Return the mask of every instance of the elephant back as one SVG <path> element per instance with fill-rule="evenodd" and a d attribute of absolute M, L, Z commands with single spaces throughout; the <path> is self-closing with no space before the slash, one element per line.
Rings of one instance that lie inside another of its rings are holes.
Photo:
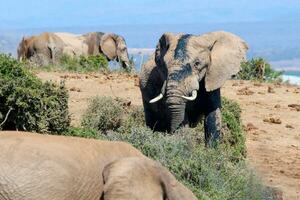
<path fill-rule="evenodd" d="M 90 32 L 92 33 L 87 33 L 83 35 L 82 36 L 83 40 L 86 44 L 88 47 L 88 55 L 98 55 L 100 52 L 100 45 L 101 39 L 104 34 L 103 32 Z"/>
<path fill-rule="evenodd" d="M 64 48 L 63 53 L 69 55 L 69 56 L 73 56 L 88 55 L 88 45 L 84 42 L 84 38 L 83 38 L 79 35 L 68 33 L 55 33 L 56 36 L 60 38 L 63 42 L 64 44 Z"/>

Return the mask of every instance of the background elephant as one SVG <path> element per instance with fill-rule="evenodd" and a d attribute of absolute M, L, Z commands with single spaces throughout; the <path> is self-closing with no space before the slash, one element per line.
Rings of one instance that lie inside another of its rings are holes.
<path fill-rule="evenodd" d="M 119 62 L 122 67 L 130 71 L 132 70 L 132 64 L 130 63 L 127 48 L 126 43 L 123 37 L 112 33 L 93 32 L 80 35 L 68 33 L 44 33 L 40 35 L 36 36 L 32 36 L 29 38 L 23 38 L 19 45 L 18 52 L 18 58 L 26 58 L 31 60 L 35 63 L 39 65 L 43 65 L 51 63 L 55 63 L 59 62 L 59 58 L 64 54 L 71 56 L 83 56 L 103 54 L 107 59 L 109 61 L 115 60 Z M 52 59 L 49 49 L 54 50 L 56 59 Z"/>
<path fill-rule="evenodd" d="M 100 52 L 104 54 L 107 58 L 109 60 L 115 60 L 115 59 L 119 62 L 120 62 L 123 68 L 127 68 L 130 70 L 132 70 L 132 63 L 130 63 L 128 56 L 127 47 L 125 41 L 123 37 L 112 33 L 107 33 L 109 34 L 104 34 L 101 40 L 100 45 Z"/>
<path fill-rule="evenodd" d="M 142 68 L 140 78 L 140 87 L 142 94 L 144 108 L 145 112 L 146 124 L 154 130 L 172 132 L 181 126 L 188 125 L 195 127 L 201 118 L 202 114 L 204 114 L 205 135 L 206 143 L 210 145 L 211 139 L 215 139 L 219 138 L 221 126 L 221 120 L 220 111 L 221 103 L 220 88 L 224 83 L 228 79 L 239 71 L 241 62 L 246 58 L 247 45 L 242 39 L 235 35 L 227 32 L 212 32 L 199 36 L 184 34 L 178 34 L 166 33 L 162 35 L 157 46 L 155 53 Z"/>
<path fill-rule="evenodd" d="M 197 200 L 193 193 L 175 179 L 175 177 L 165 168 L 160 165 L 160 164 L 149 159 L 135 157 L 131 157 L 118 160 L 108 165 L 104 170 L 103 174 L 105 183 L 103 197 L 106 200 L 131 200 L 135 199 L 150 200 Z"/>
<path fill-rule="evenodd" d="M 161 176 L 172 182 L 178 188 L 190 195 L 192 194 L 175 180 L 173 176 L 165 169 L 159 166 L 143 155 L 136 149 L 127 143 L 121 142 L 115 142 L 69 137 L 16 132 L 0 132 L 0 144 L 1 148 L 0 161 L 0 199 L 23 200 L 68 200 L 72 199 L 81 200 L 103 200 L 110 199 L 111 195 L 116 195 L 116 190 L 124 180 L 115 175 L 126 175 L 132 182 L 139 183 L 143 178 L 156 174 L 157 177 Z M 145 179 L 143 182 L 144 187 L 152 187 L 154 183 Z M 154 191 L 148 193 L 144 193 L 141 199 L 147 199 Z M 131 176 L 123 173 L 131 172 L 136 170 L 136 176 Z M 142 159 L 138 160 L 119 160 L 133 157 Z M 133 190 L 128 188 L 128 182 L 126 182 L 127 186 L 121 190 L 128 189 L 129 195 Z M 171 188 L 168 194 L 173 195 L 178 195 Z M 152 171 L 145 170 L 141 172 L 144 168 Z M 103 194 L 105 188 L 106 194 Z M 147 174 L 139 174 L 142 172 Z"/>
<path fill-rule="evenodd" d="M 52 33 L 43 33 L 41 34 L 36 36 L 32 36 L 27 38 L 23 37 L 21 42 L 20 43 L 17 51 L 18 57 L 19 60 L 28 59 L 32 62 L 38 65 L 47 65 L 52 64 L 58 62 L 59 58 L 61 55 L 63 51 L 63 47 L 64 45 L 62 40 L 54 34 Z"/>

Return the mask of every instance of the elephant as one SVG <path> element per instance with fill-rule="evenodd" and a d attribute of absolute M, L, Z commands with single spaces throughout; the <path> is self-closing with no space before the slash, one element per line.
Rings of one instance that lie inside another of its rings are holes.
<path fill-rule="evenodd" d="M 180 127 L 185 126 L 195 127 L 204 116 L 204 122 L 205 142 L 207 146 L 215 146 L 220 141 L 221 135 L 221 96 L 220 89 L 226 80 L 239 72 L 241 62 L 245 60 L 248 47 L 246 43 L 239 37 L 231 33 L 222 31 L 217 31 L 199 35 L 164 33 L 159 40 L 155 52 L 143 66 L 140 73 L 140 85 L 145 115 L 146 125 L 156 131 L 162 131 L 173 132 Z"/>
<path fill-rule="evenodd" d="M 40 35 L 29 37 L 31 38 L 35 38 L 35 41 L 40 43 L 42 42 L 38 40 L 44 41 L 44 35 L 48 34 L 54 36 L 59 39 L 60 43 L 53 43 L 53 47 L 59 49 L 59 55 L 61 56 L 64 54 L 71 56 L 77 56 L 75 57 L 83 56 L 103 54 L 107 59 L 109 61 L 115 60 L 119 62 L 123 68 L 129 70 L 129 71 L 133 70 L 132 65 L 129 60 L 128 52 L 127 47 L 125 40 L 122 36 L 112 33 L 92 32 L 81 35 L 79 35 L 68 33 L 63 33 L 57 32 L 55 33 L 44 33 Z M 29 50 L 23 41 L 23 39 L 19 45 L 18 52 L 18 57 L 27 58 L 29 59 L 37 52 L 29 53 L 28 54 Z M 48 50 L 46 45 L 41 46 L 42 52 L 46 52 Z M 48 53 L 43 53 L 46 60 L 50 58 Z M 40 62 L 36 64 L 41 65 Z M 26 41 L 28 40 L 24 39 Z"/>
<path fill-rule="evenodd" d="M 105 184 L 103 196 L 105 200 L 127 200 L 131 199 L 156 200 L 161 200 L 165 199 L 170 200 L 197 200 L 194 194 L 183 185 L 175 179 L 175 177 L 165 168 L 159 163 L 151 160 L 139 157 L 131 157 L 127 158 L 123 158 L 115 161 L 106 166 L 103 173 L 104 181 Z"/>
<path fill-rule="evenodd" d="M 0 200 L 68 200 L 72 199 L 81 200 L 117 200 L 126 199 L 181 200 L 192 200 L 196 198 L 190 190 L 176 180 L 174 176 L 165 168 L 158 163 L 148 158 L 135 148 L 125 142 L 96 140 L 63 136 L 45 135 L 34 133 L 4 131 L 0 133 L 0 144 L 1 148 L 0 161 Z"/>
<path fill-rule="evenodd" d="M 20 61 L 25 59 L 29 59 L 32 62 L 38 65 L 46 65 L 53 64 L 59 61 L 60 57 L 61 56 L 63 52 L 63 48 L 64 44 L 62 40 L 54 34 L 52 33 L 43 33 L 41 34 L 36 36 L 32 36 L 27 38 L 23 37 L 19 45 L 17 50 L 18 58 Z"/>

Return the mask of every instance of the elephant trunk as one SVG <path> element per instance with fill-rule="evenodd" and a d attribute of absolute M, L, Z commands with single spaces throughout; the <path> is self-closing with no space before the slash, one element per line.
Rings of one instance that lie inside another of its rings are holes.
<path fill-rule="evenodd" d="M 128 53 L 122 53 L 118 52 L 117 60 L 121 63 L 122 68 L 131 70 L 131 67 L 133 66 L 131 66 Z"/>
<path fill-rule="evenodd" d="M 185 102 L 183 102 L 183 99 L 179 97 L 168 97 L 167 100 L 167 105 L 169 116 L 169 126 L 170 132 L 173 132 L 181 126 L 184 125 L 185 119 Z"/>

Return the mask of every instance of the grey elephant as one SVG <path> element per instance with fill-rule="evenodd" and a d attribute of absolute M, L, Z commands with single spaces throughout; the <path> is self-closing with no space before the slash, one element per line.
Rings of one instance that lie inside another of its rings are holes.
<path fill-rule="evenodd" d="M 240 64 L 245 58 L 248 47 L 244 41 L 236 35 L 226 32 L 221 31 L 204 34 L 199 36 L 186 34 L 178 34 L 166 33 L 162 35 L 156 48 L 155 54 L 143 65 L 140 75 L 140 86 L 145 114 L 146 124 L 153 129 L 159 131 L 167 131 L 172 132 L 181 126 L 189 125 L 191 127 L 195 127 L 204 114 L 205 142 L 210 146 L 218 140 L 220 136 L 221 122 L 221 116 L 220 112 L 221 104 L 221 99 L 220 88 L 226 80 L 230 78 L 238 72 L 240 68 Z"/>
<path fill-rule="evenodd" d="M 118 200 L 141 199 L 162 200 L 167 198 L 169 200 L 193 200 L 197 198 L 186 187 L 179 183 L 169 171 L 156 162 L 149 159 L 129 144 L 122 142 L 115 142 L 69 137 L 17 132 L 0 132 L 0 144 L 1 148 L 0 161 L 0 200 L 79 200 Z"/>
<path fill-rule="evenodd" d="M 115 60 L 119 62 L 123 68 L 129 71 L 133 70 L 132 63 L 130 63 L 127 48 L 126 43 L 123 37 L 119 35 L 112 33 L 93 32 L 79 35 L 68 33 L 44 33 L 40 35 L 34 36 L 27 38 L 23 38 L 19 45 L 18 52 L 18 59 L 29 59 L 38 65 L 42 65 L 51 63 L 58 63 L 59 59 L 53 60 L 50 53 L 52 49 L 56 49 L 56 55 L 60 58 L 64 54 L 68 55 L 72 57 L 75 56 L 75 57 L 93 55 L 103 54 L 107 59 L 109 61 Z M 38 61 L 32 58 L 38 57 L 35 55 L 39 55 Z M 37 46 L 39 48 L 34 48 Z"/>
<path fill-rule="evenodd" d="M 43 33 L 41 34 L 36 36 L 26 37 L 28 38 L 23 37 L 19 45 L 17 50 L 18 58 L 19 60 L 28 59 L 32 62 L 38 65 L 46 65 L 53 64 L 58 62 L 63 52 L 63 48 L 64 44 L 62 40 L 59 37 L 52 33 Z"/>

